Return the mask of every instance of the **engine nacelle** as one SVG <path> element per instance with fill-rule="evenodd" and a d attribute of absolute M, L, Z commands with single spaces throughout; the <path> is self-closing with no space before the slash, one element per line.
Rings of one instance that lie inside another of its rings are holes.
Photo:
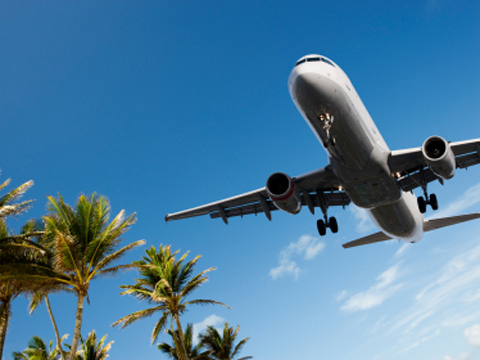
<path fill-rule="evenodd" d="M 456 165 L 455 157 L 448 142 L 440 136 L 433 136 L 428 138 L 427 138 L 422 147 L 422 153 L 426 162 L 434 174 L 443 179 L 449 179 L 453 177 L 455 173 Z"/>
<path fill-rule="evenodd" d="M 271 175 L 267 180 L 266 185 L 266 189 L 269 196 L 272 201 L 278 209 L 285 211 L 292 214 L 296 214 L 300 212 L 301 208 L 301 202 L 299 194 L 295 187 L 293 180 L 287 175 L 283 173 L 278 172 Z"/>

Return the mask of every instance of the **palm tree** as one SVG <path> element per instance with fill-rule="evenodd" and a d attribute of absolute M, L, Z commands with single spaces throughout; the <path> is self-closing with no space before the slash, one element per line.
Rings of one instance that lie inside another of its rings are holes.
<path fill-rule="evenodd" d="M 27 348 L 22 352 L 13 352 L 12 355 L 14 360 L 57 360 L 59 356 L 58 352 L 56 347 L 52 349 L 54 343 L 51 341 L 48 348 L 44 341 L 39 336 L 34 336 L 29 342 Z"/>
<path fill-rule="evenodd" d="M 27 210 L 31 205 L 34 200 L 29 200 L 21 202 L 17 202 L 29 188 L 33 185 L 33 181 L 29 181 L 12 190 L 0 198 L 0 257 L 9 258 L 14 252 L 11 244 L 19 240 L 13 238 L 8 232 L 5 220 L 8 216 L 13 216 L 18 215 Z M 10 316 L 11 301 L 26 289 L 20 283 L 12 281 L 0 281 L 0 360 L 2 357 L 4 344 Z M 1 191 L 11 183 L 9 178 L 0 185 Z"/>
<path fill-rule="evenodd" d="M 31 222 L 29 222 L 22 228 L 20 236 L 9 233 L 7 226 L 4 220 L 0 220 L 0 266 L 2 274 L 14 273 L 22 266 L 33 261 L 38 261 L 40 248 L 31 239 L 39 235 L 39 232 L 32 231 Z M 20 295 L 34 292 L 45 285 L 43 282 L 38 282 L 24 281 L 20 279 L 4 277 L 0 278 L 0 359 L 2 357 L 4 344 L 11 314 L 11 304 L 14 299 Z"/>
<path fill-rule="evenodd" d="M 104 345 L 107 335 L 105 335 L 98 341 L 95 331 L 96 330 L 92 330 L 88 335 L 87 340 L 86 338 L 85 342 L 81 336 L 81 350 L 77 352 L 75 359 L 78 360 L 105 360 L 109 356 L 108 354 L 114 341 L 110 341 L 108 344 Z"/>
<path fill-rule="evenodd" d="M 224 323 L 223 337 L 214 326 L 208 326 L 206 332 L 200 336 L 200 341 L 205 348 L 211 350 L 212 354 L 211 355 L 212 359 L 219 360 L 234 360 L 241 350 L 241 349 L 249 339 L 249 337 L 242 340 L 235 346 L 235 342 L 239 329 L 238 325 L 234 331 L 232 327 L 228 327 L 228 322 Z M 239 358 L 238 360 L 244 360 L 252 358 L 251 356 Z"/>
<path fill-rule="evenodd" d="M 208 351 L 201 352 L 203 344 L 199 343 L 194 347 L 193 340 L 193 324 L 188 324 L 186 329 L 184 333 L 185 343 L 185 348 L 187 353 L 188 359 L 193 360 L 207 360 L 211 359 L 208 356 L 210 352 Z M 179 353 L 179 341 L 178 343 L 179 336 L 178 331 L 173 332 L 172 330 L 166 329 L 167 334 L 171 336 L 172 340 L 172 345 L 166 343 L 162 343 L 158 345 L 158 349 L 168 356 L 170 358 L 176 360 L 180 360 Z"/>
<path fill-rule="evenodd" d="M 52 255 L 53 269 L 37 268 L 40 273 L 34 273 L 30 278 L 53 280 L 70 288 L 77 295 L 77 306 L 74 332 L 71 349 L 68 355 L 68 360 L 74 360 L 80 336 L 83 316 L 84 299 L 88 297 L 90 282 L 99 275 L 112 274 L 123 268 L 131 267 L 131 265 L 110 265 L 124 255 L 127 251 L 143 244 L 143 240 L 137 241 L 118 249 L 122 236 L 136 220 L 136 215 L 132 214 L 125 219 L 123 210 L 109 223 L 111 209 L 107 199 L 94 193 L 88 198 L 83 195 L 78 198 L 75 209 L 65 203 L 60 194 L 58 198 L 48 197 L 48 206 L 49 214 L 43 218 L 45 225 L 45 235 L 42 239 L 41 245 Z"/>
<path fill-rule="evenodd" d="M 120 287 L 126 290 L 120 294 L 131 294 L 142 300 L 157 304 L 156 306 L 143 310 L 138 311 L 124 317 L 112 324 L 114 326 L 121 324 L 121 329 L 140 319 L 148 317 L 158 312 L 162 314 L 152 331 L 151 340 L 155 342 L 161 330 L 165 328 L 169 317 L 171 330 L 178 332 L 178 356 L 180 360 L 189 360 L 185 346 L 185 339 L 180 321 L 180 317 L 186 310 L 188 306 L 196 304 L 201 305 L 212 304 L 227 305 L 213 300 L 205 299 L 185 300 L 189 295 L 207 281 L 206 273 L 215 269 L 209 268 L 194 276 L 193 271 L 195 265 L 200 258 L 200 255 L 185 264 L 188 251 L 178 261 L 174 258 L 180 251 L 172 253 L 170 247 L 160 245 L 158 252 L 153 246 L 146 251 L 146 255 L 139 261 L 133 263 L 139 270 L 142 277 L 133 285 L 124 285 Z M 173 327 L 174 322 L 176 326 L 176 331 Z"/>

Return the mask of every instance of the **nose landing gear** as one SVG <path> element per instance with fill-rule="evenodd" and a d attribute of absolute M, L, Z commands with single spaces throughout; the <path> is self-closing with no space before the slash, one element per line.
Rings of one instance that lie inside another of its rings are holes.
<path fill-rule="evenodd" d="M 335 139 L 331 136 L 330 131 L 334 121 L 334 116 L 328 113 L 324 113 L 326 114 L 321 114 L 318 118 L 323 124 L 323 130 L 325 130 L 327 139 L 324 143 L 324 147 L 327 148 L 329 144 L 330 145 L 335 146 Z"/>

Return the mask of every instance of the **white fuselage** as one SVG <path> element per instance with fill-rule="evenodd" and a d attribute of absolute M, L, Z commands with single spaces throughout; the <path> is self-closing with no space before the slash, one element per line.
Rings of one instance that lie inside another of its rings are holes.
<path fill-rule="evenodd" d="M 290 74 L 289 81 L 290 94 L 295 104 L 327 152 L 331 166 L 346 193 L 354 204 L 367 210 L 375 223 L 389 236 L 410 242 L 419 241 L 423 235 L 423 216 L 420 212 L 414 194 L 402 191 L 388 165 L 390 151 L 387 145 L 347 76 L 335 62 L 320 55 L 308 55 L 299 60 Z"/>

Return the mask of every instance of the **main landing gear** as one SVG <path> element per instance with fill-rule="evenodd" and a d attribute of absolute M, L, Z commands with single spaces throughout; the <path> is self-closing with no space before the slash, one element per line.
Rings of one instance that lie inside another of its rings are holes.
<path fill-rule="evenodd" d="M 429 204 L 434 211 L 438 210 L 438 202 L 437 198 L 435 194 L 431 194 L 429 197 L 425 186 L 424 191 L 424 196 L 419 196 L 417 199 L 418 206 L 420 211 L 422 214 L 426 212 L 427 206 Z"/>
<path fill-rule="evenodd" d="M 338 231 L 338 225 L 337 221 L 335 217 L 332 217 L 328 218 L 327 209 L 328 211 L 328 206 L 322 197 L 319 196 L 320 202 L 320 207 L 322 211 L 324 218 L 325 219 L 319 219 L 317 222 L 317 229 L 320 236 L 322 236 L 326 235 L 326 229 L 329 227 L 332 233 L 337 233 Z"/>
<path fill-rule="evenodd" d="M 327 218 L 325 216 L 325 222 L 322 218 L 317 221 L 317 227 L 319 235 L 322 236 L 326 235 L 326 230 L 328 226 L 332 232 L 333 233 L 337 233 L 338 231 L 338 225 L 337 221 L 335 217 L 330 217 L 327 222 Z"/>

